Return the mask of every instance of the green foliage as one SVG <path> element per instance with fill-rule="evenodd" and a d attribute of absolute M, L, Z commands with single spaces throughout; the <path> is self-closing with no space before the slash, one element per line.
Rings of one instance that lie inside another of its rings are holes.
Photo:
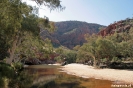
<path fill-rule="evenodd" d="M 6 49 L 9 54 L 9 58 L 11 59 L 6 62 L 10 64 L 12 61 L 14 54 L 15 51 L 17 47 L 21 41 L 22 36 L 24 36 L 23 34 L 25 30 L 26 32 L 26 28 L 23 27 L 26 27 L 22 25 L 22 23 L 26 17 L 26 20 L 29 15 L 30 15 L 31 11 L 31 6 L 26 5 L 28 4 L 23 3 L 19 0 L 12 0 L 14 1 L 6 0 L 2 0 L 0 4 L 0 11 L 3 13 L 0 13 L 0 20 L 1 18 L 0 25 L 0 37 L 5 36 L 4 40 L 6 45 L 5 44 L 5 48 L 8 44 L 9 45 L 8 49 Z M 34 22 L 33 20 L 32 24 Z M 32 32 L 31 30 L 30 32 Z"/>
<path fill-rule="evenodd" d="M 37 4 L 46 6 L 47 7 L 51 10 L 59 9 L 60 10 L 64 10 L 66 8 L 62 6 L 61 5 L 61 1 L 59 0 L 33 0 L 31 1 L 35 1 Z"/>
<path fill-rule="evenodd" d="M 85 61 L 93 58 L 94 62 L 94 66 L 96 66 L 96 60 L 99 60 L 99 53 L 97 49 L 98 49 L 98 46 L 96 41 L 97 37 L 96 35 L 91 35 L 93 36 L 87 35 L 85 35 L 86 39 L 88 42 L 83 44 L 84 45 L 79 48 L 77 58 L 81 59 L 82 62 L 85 62 Z M 81 56 L 80 57 L 80 55 L 81 55 Z M 84 61 L 82 61 L 82 60 L 83 60 Z"/>
<path fill-rule="evenodd" d="M 11 80 L 9 79 L 12 79 L 14 75 L 14 69 L 9 65 L 5 63 L 0 62 L 0 87 L 3 88 L 8 85 L 5 85 L 9 83 L 7 82 Z M 9 73 L 10 73 L 10 74 L 9 75 Z"/>
<path fill-rule="evenodd" d="M 15 71 L 18 72 L 22 69 L 23 69 L 23 64 L 19 62 L 15 63 L 12 63 L 12 66 Z"/>
<path fill-rule="evenodd" d="M 0 60 L 2 60 L 8 56 L 9 56 L 9 55 L 8 51 L 7 53 L 9 46 L 4 39 L 4 37 L 0 37 Z"/>
<path fill-rule="evenodd" d="M 40 30 L 45 29 L 51 31 L 55 29 L 54 23 L 49 21 L 47 17 L 43 18 L 40 18 L 32 13 L 33 12 L 33 8 L 25 3 L 24 3 L 20 0 L 1 0 L 0 3 L 0 36 L 1 41 L 0 44 L 1 46 L 4 42 L 5 43 L 3 48 L 1 47 L 0 46 L 0 50 L 2 53 L 0 57 L 0 59 L 3 59 L 9 55 L 9 58 L 7 59 L 7 63 L 11 64 L 12 60 L 13 62 L 14 54 L 15 52 L 18 47 L 22 42 L 28 34 L 28 33 L 33 36 L 39 36 Z M 50 0 L 46 1 L 46 0 L 41 2 L 38 0 L 37 3 L 41 5 L 42 4 L 47 6 L 51 9 L 50 10 L 59 9 L 63 8 L 62 7 L 59 0 L 56 0 L 56 2 L 52 0 Z"/>
<path fill-rule="evenodd" d="M 74 29 L 73 29 L 63 34 L 69 34 L 73 33 L 78 29 L 76 28 Z"/>
<path fill-rule="evenodd" d="M 38 21 L 39 19 L 36 15 L 32 14 L 31 15 L 27 15 L 29 16 L 23 18 L 23 20 L 21 24 L 21 28 L 20 31 L 21 29 L 21 34 L 25 34 L 25 32 L 29 33 L 33 33 L 31 34 L 38 36 L 40 31 L 39 27 L 38 26 Z"/>
<path fill-rule="evenodd" d="M 72 49 L 77 51 L 80 47 L 80 45 L 78 45 L 74 47 L 74 48 Z"/>
<path fill-rule="evenodd" d="M 72 52 L 68 52 L 66 55 L 66 59 L 67 63 L 75 63 L 76 61 L 76 56 L 77 54 L 76 53 L 71 51 Z"/>
<path fill-rule="evenodd" d="M 103 37 L 101 36 L 92 35 L 86 34 L 85 37 L 86 41 L 87 39 L 87 43 L 84 43 L 81 47 L 77 49 L 77 46 L 73 49 L 78 50 L 77 55 L 77 61 L 81 62 L 85 62 L 87 60 L 93 59 L 93 64 L 95 65 L 97 63 L 101 63 L 99 62 L 103 61 L 107 63 L 109 63 L 113 61 L 114 62 L 118 62 L 124 60 L 129 60 L 125 58 L 130 58 L 130 61 L 133 57 L 133 44 L 132 46 L 133 42 L 133 28 L 132 28 L 128 31 L 127 31 L 119 33 L 115 32 L 114 34 Z M 123 58 L 125 59 L 122 59 Z"/>
<path fill-rule="evenodd" d="M 7 87 L 12 88 L 26 88 L 24 87 L 29 88 L 30 87 L 33 81 L 33 75 L 29 75 L 26 71 L 20 71 L 21 68 L 22 70 L 22 64 L 20 63 L 15 63 L 11 66 L 8 64 L 4 63 L 0 63 L 0 87 L 3 88 Z"/>
<path fill-rule="evenodd" d="M 109 59 L 113 57 L 114 55 L 115 57 L 116 49 L 116 48 L 113 42 L 107 39 L 104 39 L 100 38 L 102 39 L 97 39 L 96 41 L 97 47 L 97 51 L 100 56 L 100 58 L 108 58 Z"/>
<path fill-rule="evenodd" d="M 118 62 L 119 60 L 119 58 L 117 57 L 113 57 L 111 62 Z"/>
<path fill-rule="evenodd" d="M 56 62 L 61 63 L 63 58 L 60 56 L 58 56 L 54 58 L 56 61 Z"/>
<path fill-rule="evenodd" d="M 53 52 L 53 46 L 50 40 L 46 38 L 44 41 L 37 37 L 33 37 L 33 36 L 29 34 L 30 35 L 25 36 L 24 41 L 20 44 L 15 53 L 16 54 L 20 54 L 25 56 L 27 57 L 21 58 L 19 59 L 34 58 L 42 59 L 43 58 L 50 59 L 50 54 L 54 53 Z"/>
<path fill-rule="evenodd" d="M 56 61 L 61 63 L 62 62 L 66 61 L 68 63 L 75 63 L 76 61 L 76 57 L 77 53 L 76 52 L 65 47 L 58 47 L 60 48 L 56 48 L 55 51 L 55 53 L 59 56 L 55 57 L 55 59 Z"/>
<path fill-rule="evenodd" d="M 21 71 L 22 69 L 22 65 L 21 63 L 12 63 L 13 60 L 15 62 L 15 57 L 14 59 L 15 54 L 23 54 L 27 57 L 34 55 L 36 58 L 36 51 L 32 49 L 35 48 L 39 51 L 43 48 L 40 42 L 42 42 L 43 41 L 39 38 L 40 29 L 46 29 L 51 31 L 56 28 L 55 27 L 53 22 L 49 22 L 48 18 L 40 18 L 32 13 L 33 12 L 33 8 L 25 3 L 22 2 L 22 0 L 1 0 L 0 3 L 0 60 L 3 60 L 4 58 L 8 58 L 6 62 L 9 64 L 1 63 L 0 61 L 0 87 L 5 88 L 30 88 L 32 81 L 32 75 L 29 76 L 25 71 Z M 36 0 L 38 1 L 34 0 L 39 4 L 43 4 L 46 6 L 50 8 L 50 10 L 58 9 L 62 9 L 64 8 L 60 5 L 60 1 L 58 0 L 42 0 L 44 1 Z M 51 49 L 51 44 L 48 50 L 48 52 L 52 52 Z M 35 42 L 33 42 L 34 40 L 35 37 Z M 17 58 L 20 59 L 22 58 Z M 10 64 L 12 65 L 7 65 Z M 32 52 L 33 50 L 33 54 Z"/>
<path fill-rule="evenodd" d="M 9 65 L 5 63 L 0 62 L 0 75 L 3 77 L 12 78 L 14 74 L 14 69 Z M 9 73 L 10 73 L 10 74 L 9 75 Z"/>

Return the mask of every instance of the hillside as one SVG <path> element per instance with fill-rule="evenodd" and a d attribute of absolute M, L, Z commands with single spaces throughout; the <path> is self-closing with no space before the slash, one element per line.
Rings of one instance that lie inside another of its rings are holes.
<path fill-rule="evenodd" d="M 43 31 L 41 34 L 41 35 L 43 39 L 47 37 L 51 39 L 53 44 L 55 45 L 53 46 L 57 46 L 62 45 L 67 47 L 71 49 L 75 46 L 77 45 L 81 45 L 85 42 L 84 35 L 88 33 L 90 34 L 97 33 L 99 32 L 99 28 L 102 27 L 106 27 L 98 24 L 84 22 L 76 21 L 64 21 L 62 22 L 57 22 L 55 23 L 57 30 L 58 31 L 56 31 L 52 34 L 47 33 L 49 32 Z"/>
<path fill-rule="evenodd" d="M 127 31 L 128 33 L 129 29 L 133 26 L 133 19 L 125 19 L 127 20 L 122 20 L 109 25 L 110 26 L 108 26 L 100 31 L 98 34 L 99 35 L 105 36 L 113 34 L 116 32 L 118 33 Z"/>

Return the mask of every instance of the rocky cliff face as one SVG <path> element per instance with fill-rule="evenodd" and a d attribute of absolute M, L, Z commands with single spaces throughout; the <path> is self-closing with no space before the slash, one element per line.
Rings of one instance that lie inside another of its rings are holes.
<path fill-rule="evenodd" d="M 100 31 L 98 34 L 98 35 L 105 36 L 113 34 L 116 32 L 118 33 L 122 32 L 129 31 L 129 30 L 133 25 L 133 19 L 125 19 L 127 20 L 122 20 L 109 25 L 110 26 L 108 26 Z"/>
<path fill-rule="evenodd" d="M 88 33 L 90 34 L 97 33 L 99 32 L 99 28 L 102 27 L 106 27 L 98 24 L 96 24 L 83 22 L 77 21 L 64 21 L 62 22 L 56 22 L 55 24 L 57 28 L 57 32 L 56 30 L 53 34 L 49 34 L 45 31 L 41 33 L 42 38 L 46 38 L 47 37 L 51 39 L 53 44 L 55 45 L 53 46 L 57 46 L 62 45 L 71 49 L 75 46 L 77 45 L 81 45 L 85 42 L 84 35 Z"/>

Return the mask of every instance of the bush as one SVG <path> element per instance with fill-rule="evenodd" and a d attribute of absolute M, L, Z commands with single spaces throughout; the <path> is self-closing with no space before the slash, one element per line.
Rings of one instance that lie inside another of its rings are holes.
<path fill-rule="evenodd" d="M 0 63 L 0 87 L 2 88 L 6 87 L 4 86 L 7 85 L 9 80 L 12 79 L 13 79 L 15 72 L 14 74 L 14 69 L 8 64 L 1 62 Z"/>
<path fill-rule="evenodd" d="M 23 64 L 19 62 L 15 63 L 13 63 L 12 66 L 13 67 L 16 72 L 17 70 L 17 72 L 22 70 L 23 68 Z"/>

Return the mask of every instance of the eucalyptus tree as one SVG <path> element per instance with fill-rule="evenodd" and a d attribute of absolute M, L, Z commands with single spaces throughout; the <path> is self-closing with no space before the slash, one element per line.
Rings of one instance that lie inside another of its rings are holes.
<path fill-rule="evenodd" d="M 91 57 L 93 57 L 91 53 L 88 53 L 87 48 L 86 49 L 87 43 L 86 45 L 84 44 L 85 45 L 81 46 L 77 52 L 77 54 L 76 59 L 77 57 L 76 62 L 80 63 L 84 63 L 89 60 L 94 59 L 96 59 Z"/>
<path fill-rule="evenodd" d="M 22 36 L 20 37 L 18 45 L 17 53 L 21 52 L 20 53 L 24 52 L 22 53 L 25 55 L 27 55 L 27 57 L 34 57 L 38 58 L 37 55 L 37 54 L 40 55 L 42 55 L 40 54 L 44 51 L 43 47 L 46 47 L 46 46 L 47 45 L 45 44 L 50 45 L 46 48 L 53 47 L 51 44 L 51 41 L 47 39 L 46 39 L 43 41 L 40 36 L 40 32 L 45 28 L 47 30 L 52 31 L 56 28 L 54 28 L 54 23 L 52 22 L 47 22 L 47 19 L 41 18 L 39 18 L 35 15 L 31 15 L 27 17 L 27 19 L 26 17 L 22 23 L 23 30 L 24 29 L 27 31 L 21 31 Z M 49 51 L 47 50 L 45 49 L 45 51 Z"/>
<path fill-rule="evenodd" d="M 4 37 L 4 42 L 6 42 L 5 44 L 9 46 L 8 48 L 9 58 L 7 59 L 7 63 L 11 63 L 13 59 L 14 53 L 20 42 L 21 42 L 22 38 L 23 37 L 25 32 L 29 32 L 33 34 L 34 35 L 39 35 L 40 29 L 41 28 L 42 30 L 43 26 L 49 25 L 48 28 L 51 27 L 53 27 L 54 24 L 52 23 L 49 24 L 49 22 L 48 18 L 40 19 L 36 16 L 32 14 L 33 8 L 25 3 L 24 3 L 20 0 L 1 0 L 0 3 L 0 33 L 1 39 L 3 35 Z M 38 4 L 41 5 L 43 5 L 42 4 L 46 6 L 52 10 L 62 8 L 62 7 L 59 0 L 32 0 L 34 1 Z M 6 48 L 5 50 L 7 50 Z"/>
<path fill-rule="evenodd" d="M 54 58 L 56 61 L 57 62 L 62 63 L 62 62 L 65 57 L 64 52 L 65 54 L 64 50 L 65 51 L 64 47 L 60 46 L 61 47 L 56 48 L 54 51 L 57 56 Z"/>
<path fill-rule="evenodd" d="M 9 59 L 8 63 L 11 63 L 15 49 L 16 49 L 16 45 L 19 37 L 21 27 L 21 23 L 23 19 L 23 17 L 28 15 L 30 13 L 31 9 L 31 7 L 25 4 L 21 3 L 21 1 L 17 0 L 12 1 L 8 0 L 1 0 L 0 7 L 0 19 L 1 19 L 0 23 L 1 29 L 0 27 L 0 32 L 1 36 L 4 36 L 5 38 L 6 43 L 8 43 L 10 47 L 9 47 L 8 51 L 10 55 L 9 54 L 10 60 Z"/>
<path fill-rule="evenodd" d="M 32 13 L 33 9 L 34 8 L 30 6 L 25 3 L 22 2 L 22 0 L 0 0 L 0 54 L 0 59 L 6 58 L 7 56 L 6 62 L 11 65 L 4 64 L 0 63 L 0 69 L 1 67 L 0 76 L 0 86 L 4 88 L 8 88 L 9 85 L 10 87 L 13 85 L 13 88 L 16 88 L 20 87 L 24 88 L 26 87 L 25 82 L 29 82 L 25 80 L 28 76 L 25 76 L 25 73 L 18 72 L 16 75 L 14 68 L 13 70 L 13 68 L 12 64 L 11 64 L 14 59 L 14 54 L 18 48 L 19 46 L 20 48 L 22 44 L 25 40 L 27 36 L 39 36 L 40 30 L 45 28 L 48 29 L 55 29 L 54 27 L 54 23 L 50 22 L 49 21 L 47 17 L 45 18 L 40 18 Z M 62 7 L 60 3 L 60 0 L 31 0 L 37 2 L 37 4 L 46 6 L 51 10 L 57 9 L 61 9 Z M 27 87 L 29 88 L 30 86 L 28 85 Z M 11 83 L 11 86 L 9 84 Z M 14 86 L 15 83 L 15 87 Z"/>
<path fill-rule="evenodd" d="M 55 54 L 54 49 L 54 48 L 52 44 L 51 39 L 50 41 L 47 37 L 44 41 L 43 46 L 42 44 L 42 49 L 40 49 L 43 54 L 43 57 L 49 59 L 51 59 L 51 56 L 54 52 Z"/>
<path fill-rule="evenodd" d="M 97 47 L 96 40 L 98 36 L 94 34 L 92 36 L 88 34 L 87 35 L 86 33 L 85 38 L 87 41 L 87 43 L 85 43 L 79 48 L 77 56 L 77 60 L 81 61 L 87 58 L 88 57 L 94 58 L 93 59 L 94 64 L 93 62 L 93 64 L 96 68 L 96 61 L 98 53 L 97 51 Z"/>
<path fill-rule="evenodd" d="M 87 58 L 93 59 L 93 64 L 95 67 L 98 62 L 99 64 L 101 60 L 106 58 L 108 62 L 109 61 L 113 58 L 114 55 L 115 57 L 116 52 L 116 48 L 115 44 L 111 41 L 105 38 L 104 38 L 101 36 L 91 35 L 93 36 L 86 35 L 87 43 L 85 43 L 79 48 L 78 53 L 78 58 L 82 58 L 83 60 Z"/>
<path fill-rule="evenodd" d="M 97 47 L 97 51 L 99 55 L 99 58 L 102 59 L 106 58 L 108 62 L 111 61 L 114 56 L 115 56 L 116 52 L 117 48 L 116 50 L 116 45 L 111 41 L 107 39 L 103 38 L 98 38 L 96 41 Z"/>

